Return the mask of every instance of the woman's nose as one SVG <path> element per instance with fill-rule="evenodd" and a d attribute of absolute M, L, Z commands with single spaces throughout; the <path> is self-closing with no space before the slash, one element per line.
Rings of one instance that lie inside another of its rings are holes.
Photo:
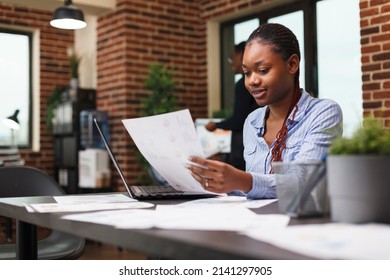
<path fill-rule="evenodd" d="M 259 76 L 255 74 L 252 74 L 249 78 L 248 84 L 251 86 L 256 86 L 261 84 L 261 80 Z"/>

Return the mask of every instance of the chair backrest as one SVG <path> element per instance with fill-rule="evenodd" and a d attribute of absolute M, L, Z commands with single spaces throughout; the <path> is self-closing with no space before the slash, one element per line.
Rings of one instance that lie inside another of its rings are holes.
<path fill-rule="evenodd" d="M 35 168 L 26 166 L 6 166 L 0 168 L 0 197 L 44 196 L 60 196 L 65 194 L 61 187 L 47 174 Z M 85 245 L 85 239 L 83 238 L 60 232 L 52 231 L 48 237 L 38 242 L 38 259 L 77 259 L 82 255 Z M 15 259 L 16 255 L 15 250 L 15 244 L 0 244 L 0 259 Z"/>
<path fill-rule="evenodd" d="M 0 197 L 8 197 L 31 196 L 58 196 L 66 194 L 62 189 L 50 176 L 43 172 L 35 168 L 26 166 L 6 166 L 4 167 L 0 167 Z"/>

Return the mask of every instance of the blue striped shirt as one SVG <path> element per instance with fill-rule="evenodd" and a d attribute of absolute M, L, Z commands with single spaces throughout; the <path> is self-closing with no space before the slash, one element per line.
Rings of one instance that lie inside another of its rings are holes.
<path fill-rule="evenodd" d="M 298 110 L 295 115 L 294 121 L 288 126 L 288 134 L 286 142 L 286 147 L 283 152 L 282 157 L 284 162 L 309 162 L 321 160 L 328 150 L 332 140 L 337 136 L 342 136 L 342 111 L 339 105 L 335 102 L 331 100 L 315 98 L 309 95 L 306 91 L 302 90 L 302 94 L 298 104 Z M 254 111 L 248 116 L 245 122 L 243 131 L 244 149 L 244 156 L 246 164 L 246 171 L 252 174 L 252 189 L 246 195 L 248 199 L 272 198 L 276 198 L 275 179 L 275 174 L 270 174 L 271 155 L 275 142 L 269 147 L 263 138 L 265 126 L 265 116 L 269 106 L 265 106 Z M 289 119 L 293 116 L 291 112 Z"/>

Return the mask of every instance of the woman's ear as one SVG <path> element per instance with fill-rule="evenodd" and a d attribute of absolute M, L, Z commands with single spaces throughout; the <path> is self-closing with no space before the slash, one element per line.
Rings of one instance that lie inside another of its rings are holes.
<path fill-rule="evenodd" d="M 299 59 L 298 55 L 294 54 L 293 55 L 292 54 L 288 60 L 289 73 L 294 74 L 298 71 L 299 67 Z"/>

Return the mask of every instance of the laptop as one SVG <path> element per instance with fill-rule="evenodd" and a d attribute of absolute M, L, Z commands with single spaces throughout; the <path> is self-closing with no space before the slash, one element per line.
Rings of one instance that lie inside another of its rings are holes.
<path fill-rule="evenodd" d="M 95 118 L 94 117 L 94 122 L 105 146 L 112 161 L 119 174 L 128 193 L 129 197 L 139 200 L 146 200 L 169 199 L 194 199 L 214 197 L 218 195 L 215 194 L 204 193 L 188 192 L 180 191 L 175 189 L 171 186 L 167 185 L 161 186 L 129 186 L 119 165 L 100 127 Z"/>

